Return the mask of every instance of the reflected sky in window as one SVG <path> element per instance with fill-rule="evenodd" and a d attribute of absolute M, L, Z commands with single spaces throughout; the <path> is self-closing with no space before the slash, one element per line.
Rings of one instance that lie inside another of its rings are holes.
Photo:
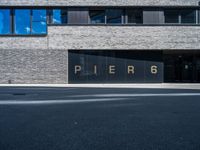
<path fill-rule="evenodd" d="M 106 13 L 107 17 L 107 23 L 120 23 L 118 24 L 122 23 L 122 12 L 124 12 L 120 9 L 107 9 Z"/>
<path fill-rule="evenodd" d="M 47 33 L 47 29 L 46 16 L 46 10 L 41 10 L 37 9 L 39 10 L 33 10 L 32 23 L 32 34 L 45 34 Z"/>
<path fill-rule="evenodd" d="M 47 26 L 46 22 L 33 22 L 32 25 L 32 34 L 46 34 L 47 32 Z"/>
<path fill-rule="evenodd" d="M 10 34 L 10 10 L 6 9 L 0 9 L 0 34 Z"/>
<path fill-rule="evenodd" d="M 103 10 L 91 10 L 89 16 L 90 14 L 90 21 L 92 24 L 101 23 L 105 23 L 105 11 Z"/>
<path fill-rule="evenodd" d="M 30 24 L 30 19 L 31 11 L 27 9 L 16 9 L 15 12 L 15 34 L 29 34 L 31 33 Z"/>
<path fill-rule="evenodd" d="M 40 9 L 36 9 L 38 10 L 33 10 L 33 16 L 32 20 L 35 21 L 46 21 L 46 10 Z"/>
<path fill-rule="evenodd" d="M 67 15 L 67 9 L 54 9 L 53 12 L 53 18 L 52 16 L 53 22 L 52 20 L 53 24 L 58 24 L 67 23 L 68 20 Z"/>
<path fill-rule="evenodd" d="M 56 24 L 61 24 L 61 10 L 59 9 L 54 9 L 53 12 L 53 23 Z"/>

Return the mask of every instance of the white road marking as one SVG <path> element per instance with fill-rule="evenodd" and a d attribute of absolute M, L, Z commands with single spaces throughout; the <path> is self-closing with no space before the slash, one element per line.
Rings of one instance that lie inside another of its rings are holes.
<path fill-rule="evenodd" d="M 0 101 L 0 105 L 37 105 L 58 104 L 62 104 L 75 103 L 79 103 L 94 102 L 112 101 L 117 101 L 125 99 L 123 98 L 101 98 L 97 99 L 90 99 L 74 100 L 6 100 Z"/>
<path fill-rule="evenodd" d="M 130 97 L 164 97 L 181 96 L 200 96 L 200 93 L 174 93 L 156 94 L 151 93 L 149 94 L 145 94 L 139 93 L 141 94 L 104 94 L 88 95 L 84 95 L 68 96 L 71 97 L 78 97 L 82 98 L 85 97 L 89 97 L 93 99 L 86 99 L 72 100 L 74 99 L 66 100 L 68 99 L 64 100 L 4 100 L 0 101 L 0 105 L 33 105 L 50 104 L 61 104 L 74 103 L 78 103 L 95 102 L 112 101 L 127 100 L 131 100 L 127 98 Z M 97 98 L 94 98 L 95 97 Z"/>
<path fill-rule="evenodd" d="M 176 96 L 200 96 L 200 93 L 166 93 L 162 94 L 162 93 L 157 94 L 151 93 L 147 94 L 147 93 L 144 94 L 142 93 L 138 94 L 102 94 L 86 95 L 81 95 L 69 96 L 72 97 L 162 97 L 169 96 L 167 97 Z"/>

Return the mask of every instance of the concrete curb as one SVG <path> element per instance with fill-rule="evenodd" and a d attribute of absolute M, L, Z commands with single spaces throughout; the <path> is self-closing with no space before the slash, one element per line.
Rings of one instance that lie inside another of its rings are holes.
<path fill-rule="evenodd" d="M 161 84 L 0 84 L 0 87 L 40 87 L 57 88 L 61 87 L 60 88 L 64 87 L 69 88 L 150 88 L 173 89 L 200 89 L 200 84 L 184 84 L 186 83 L 180 84 L 163 83 Z"/>

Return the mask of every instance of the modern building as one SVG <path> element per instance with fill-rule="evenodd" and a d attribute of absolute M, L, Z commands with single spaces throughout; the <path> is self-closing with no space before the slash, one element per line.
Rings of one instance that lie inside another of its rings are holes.
<path fill-rule="evenodd" d="M 0 0 L 0 84 L 5 84 L 9 83 L 18 84 L 57 84 L 80 83 L 184 83 L 196 83 L 200 82 L 200 13 L 199 0 Z"/>

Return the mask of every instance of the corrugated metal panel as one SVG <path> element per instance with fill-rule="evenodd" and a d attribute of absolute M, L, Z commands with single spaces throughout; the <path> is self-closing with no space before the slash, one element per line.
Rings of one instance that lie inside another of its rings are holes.
<path fill-rule="evenodd" d="M 163 24 L 164 22 L 164 11 L 162 10 L 144 10 L 143 13 L 143 23 L 146 24 Z"/>
<path fill-rule="evenodd" d="M 88 14 L 89 16 L 88 9 L 86 8 L 69 8 L 68 11 L 68 23 L 71 24 L 84 24 L 88 23 Z"/>

